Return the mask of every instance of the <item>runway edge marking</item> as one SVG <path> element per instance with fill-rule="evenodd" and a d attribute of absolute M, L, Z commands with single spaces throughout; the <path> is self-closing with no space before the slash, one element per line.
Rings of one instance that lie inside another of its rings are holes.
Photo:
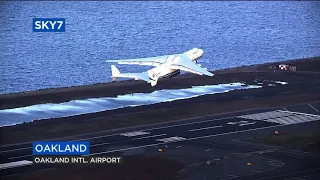
<path fill-rule="evenodd" d="M 163 122 L 151 124 L 139 125 L 135 126 L 127 127 L 120 128 L 107 130 L 95 132 L 88 133 L 75 135 L 71 136 L 57 138 L 53 138 L 42 140 L 43 141 L 56 141 L 58 140 L 70 138 L 77 137 L 92 135 L 101 133 L 114 132 L 124 130 L 139 128 L 150 126 L 154 126 L 163 124 L 176 123 L 202 118 L 204 117 L 194 117 L 192 118 L 188 118 L 177 120 L 167 122 Z M 209 118 L 213 116 L 220 116 L 229 114 L 233 114 L 237 113 L 244 112 L 259 110 L 269 110 L 274 109 L 274 110 L 283 108 L 283 106 L 274 106 L 276 107 L 260 108 L 254 108 L 242 110 L 214 114 L 210 114 L 203 116 Z M 13 146 L 22 145 L 31 144 L 35 141 L 27 141 L 29 142 L 16 143 L 1 145 L 0 144 L 0 148 L 3 148 Z M 292 104 L 294 105 L 305 105 L 308 103 L 306 102 L 302 103 Z M 313 102 L 308 102 L 312 104 L 315 103 L 319 103 L 320 101 L 311 101 Z M 112 134 L 114 135 L 118 135 L 119 133 L 117 134 Z"/>
<path fill-rule="evenodd" d="M 282 125 L 277 125 L 273 126 L 265 127 L 258 128 L 245 130 L 239 131 L 237 131 L 225 133 L 211 135 L 199 137 L 185 139 L 177 142 L 181 142 L 186 141 L 200 139 L 211 137 L 226 135 L 230 134 L 234 134 L 239 133 L 252 131 L 256 130 L 267 129 L 276 127 L 287 126 L 286 125 Z M 119 149 L 115 150 L 101 152 L 89 154 L 90 155 L 84 155 L 87 156 L 94 155 L 105 154 L 115 152 L 124 151 L 134 149 L 142 148 L 146 147 L 150 147 L 160 145 L 169 144 L 167 143 L 154 143 L 156 144 L 152 144 L 140 146 L 136 146 L 128 148 Z M 168 142 L 171 143 L 175 143 L 173 142 Z"/>
<path fill-rule="evenodd" d="M 165 126 L 152 128 L 139 130 L 140 131 L 148 131 L 160 129 L 175 127 L 183 126 L 193 124 L 204 123 L 218 120 L 222 120 L 230 118 L 239 117 L 237 116 L 228 116 L 230 117 L 216 118 L 218 119 L 205 120 L 201 121 L 193 122 L 186 123 L 173 125 L 169 126 Z M 82 140 L 95 139 L 105 137 L 115 136 L 123 134 L 124 133 L 118 133 L 114 134 L 108 135 L 93 137 L 85 138 L 73 140 L 71 142 Z M 1 151 L 0 152 L 1 153 L 12 151 L 16 151 L 24 149 L 32 148 L 31 146 L 26 148 L 21 148 L 9 150 Z M 198 118 L 190 118 L 182 120 L 178 120 L 181 121 L 185 121 L 194 119 L 198 119 L 199 117 Z M 173 121 L 173 122 L 158 123 L 160 124 L 177 123 Z M 243 110 L 246 111 L 261 110 L 259 109 L 251 109 L 247 110 Z M 153 126 L 158 124 L 151 124 L 149 125 L 142 125 L 145 126 Z M 230 113 L 233 113 L 244 112 L 242 111 L 237 111 L 233 112 Z M 220 115 L 226 114 L 230 114 L 228 113 L 224 113 Z M 2 147 L 6 147 L 4 146 L 0 146 L 0 148 Z M 135 128 L 133 127 L 128 127 L 131 128 Z M 64 138 L 60 138 L 58 139 L 62 139 Z M 204 118 L 202 117 L 200 117 L 200 118 Z M 217 116 L 220 114 L 216 115 Z M 101 132 L 96 132 L 99 133 Z M 49 140 L 44 140 L 47 141 Z M 67 136 L 66 138 L 68 138 Z M 32 143 L 31 141 L 30 143 Z"/>
<path fill-rule="evenodd" d="M 31 165 L 34 163 L 31 161 L 23 160 L 21 161 L 12 162 L 8 163 L 0 164 L 0 170 L 2 170 L 12 168 L 24 166 Z"/>
<path fill-rule="evenodd" d="M 40 141 L 52 141 L 70 138 L 77 137 L 92 135 L 102 133 L 114 132 L 124 130 L 134 129 L 137 128 L 141 128 L 149 126 L 155 126 L 164 124 L 177 123 L 185 121 L 187 121 L 201 118 L 208 117 L 206 118 L 211 118 L 211 116 L 219 116 L 236 113 L 251 111 L 257 110 L 261 110 L 276 109 L 280 107 L 272 107 L 270 108 L 255 108 L 242 110 L 229 112 L 214 114 L 204 115 L 206 116 L 200 117 L 187 118 L 176 120 L 171 121 L 167 122 L 164 122 L 149 124 L 133 126 L 107 130 L 95 132 L 88 133 L 75 135 L 71 136 L 57 138 L 53 138 L 42 140 Z M 29 141 L 27 142 L 17 143 L 7 144 L 0 146 L 0 148 L 3 148 L 13 146 L 23 145 L 30 144 L 31 144 L 35 141 Z M 118 134 L 110 134 L 113 135 L 118 135 L 121 133 L 116 133 Z M 310 102 L 313 103 L 315 102 Z"/>

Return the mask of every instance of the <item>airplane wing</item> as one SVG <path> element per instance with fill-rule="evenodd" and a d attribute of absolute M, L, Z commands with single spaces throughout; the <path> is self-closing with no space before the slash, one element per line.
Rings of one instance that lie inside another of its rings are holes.
<path fill-rule="evenodd" d="M 206 70 L 202 68 L 190 60 L 187 55 L 183 54 L 178 59 L 171 64 L 170 68 L 173 69 L 178 69 L 201 75 L 213 76 L 213 74 Z"/>
<path fill-rule="evenodd" d="M 167 55 L 154 57 L 146 58 L 131 59 L 119 60 L 108 60 L 104 62 L 117 62 L 119 64 L 127 64 L 142 65 L 153 66 L 157 66 L 164 63 L 169 60 L 172 60 L 175 56 L 176 58 L 176 54 L 172 55 Z"/>

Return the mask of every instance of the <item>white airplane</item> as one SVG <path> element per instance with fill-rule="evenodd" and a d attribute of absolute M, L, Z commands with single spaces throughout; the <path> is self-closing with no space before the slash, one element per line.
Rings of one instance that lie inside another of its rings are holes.
<path fill-rule="evenodd" d="M 118 78 L 133 78 L 136 80 L 143 80 L 151 84 L 151 86 L 155 86 L 159 78 L 168 77 L 172 77 L 180 74 L 180 70 L 186 71 L 200 75 L 214 76 L 215 75 L 205 69 L 200 67 L 201 65 L 197 65 L 197 59 L 203 55 L 203 49 L 194 48 L 190 50 L 181 54 L 177 54 L 160 56 L 155 57 L 134 59 L 116 60 L 108 60 L 105 62 L 116 62 L 119 64 L 131 64 L 138 65 L 157 66 L 147 71 L 140 73 L 122 73 L 113 65 L 111 65 L 112 76 L 111 77 L 114 82 Z"/>

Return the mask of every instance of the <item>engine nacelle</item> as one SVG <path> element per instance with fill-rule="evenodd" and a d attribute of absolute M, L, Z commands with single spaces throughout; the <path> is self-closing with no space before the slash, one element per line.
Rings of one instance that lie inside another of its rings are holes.
<path fill-rule="evenodd" d="M 180 74 L 180 70 L 176 70 L 176 71 L 169 74 L 168 77 L 171 78 Z"/>

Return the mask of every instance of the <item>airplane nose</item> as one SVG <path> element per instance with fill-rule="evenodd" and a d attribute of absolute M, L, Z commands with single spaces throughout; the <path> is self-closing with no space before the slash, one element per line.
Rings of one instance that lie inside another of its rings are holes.
<path fill-rule="evenodd" d="M 204 52 L 202 49 L 199 49 L 199 56 L 202 56 Z"/>

